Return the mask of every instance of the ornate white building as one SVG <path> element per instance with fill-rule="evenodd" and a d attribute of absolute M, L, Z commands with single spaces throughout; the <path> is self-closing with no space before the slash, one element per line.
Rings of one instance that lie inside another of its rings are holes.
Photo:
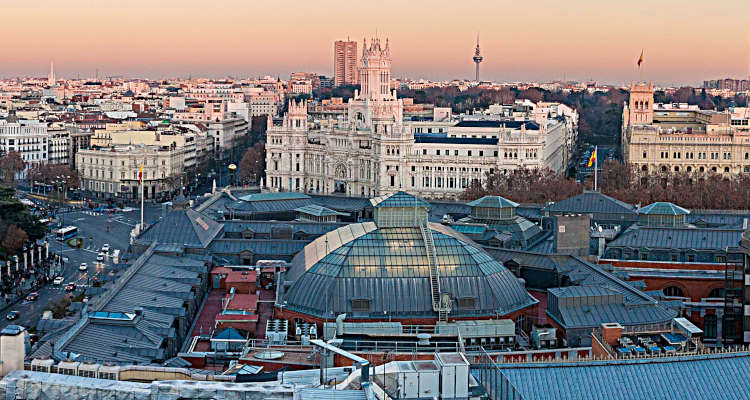
<path fill-rule="evenodd" d="M 374 39 L 369 46 L 365 43 L 359 63 L 359 81 L 362 87 L 349 101 L 346 114 L 335 119 L 313 120 L 308 119 L 306 102 L 291 102 L 281 124 L 269 127 L 267 134 L 267 186 L 273 191 L 296 191 L 310 193 L 340 193 L 352 196 L 379 196 L 405 190 L 421 197 L 434 198 L 456 197 L 474 180 L 483 180 L 487 172 L 506 171 L 522 166 L 530 168 L 549 168 L 558 172 L 566 166 L 569 137 L 574 137 L 570 131 L 573 125 L 562 114 L 550 119 L 546 112 L 540 119 L 531 115 L 530 119 L 492 118 L 457 120 L 441 118 L 418 122 L 404 121 L 404 104 L 390 88 L 391 62 L 389 43 Z M 445 109 L 436 109 L 434 113 L 445 113 Z"/>

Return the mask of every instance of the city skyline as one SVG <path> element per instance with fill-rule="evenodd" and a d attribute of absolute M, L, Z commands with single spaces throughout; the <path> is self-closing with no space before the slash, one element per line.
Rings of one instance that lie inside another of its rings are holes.
<path fill-rule="evenodd" d="M 17 32 L 30 32 L 21 39 L 7 42 L 0 60 L 0 77 L 45 76 L 51 60 L 56 64 L 56 76 L 70 78 L 117 75 L 133 78 L 206 77 L 286 76 L 298 70 L 333 75 L 332 42 L 348 37 L 361 43 L 363 37 L 391 38 L 395 77 L 435 80 L 472 79 L 476 65 L 471 61 L 477 30 L 482 34 L 482 79 L 504 82 L 522 81 L 589 80 L 617 84 L 643 79 L 663 84 L 698 84 L 704 80 L 726 77 L 746 78 L 750 73 L 750 30 L 743 20 L 750 6 L 741 0 L 726 0 L 721 8 L 713 4 L 686 4 L 671 1 L 654 4 L 639 1 L 623 9 L 587 0 L 568 3 L 539 2 L 532 15 L 522 6 L 506 4 L 463 3 L 461 9 L 446 1 L 407 4 L 385 1 L 377 7 L 354 6 L 346 8 L 338 1 L 328 1 L 324 5 L 297 3 L 284 10 L 268 5 L 227 0 L 207 10 L 197 1 L 165 2 L 156 8 L 144 1 L 116 2 L 103 6 L 86 0 L 72 0 L 63 8 L 48 0 L 29 6 L 4 5 L 8 21 L 0 30 L 7 37 L 18 37 Z M 635 64 L 641 49 L 645 52 L 641 76 Z M 692 28 L 697 20 L 701 20 L 700 29 Z"/>

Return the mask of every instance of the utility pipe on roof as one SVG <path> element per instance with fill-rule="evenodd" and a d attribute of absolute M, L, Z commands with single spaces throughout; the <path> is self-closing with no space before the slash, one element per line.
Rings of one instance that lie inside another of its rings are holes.
<path fill-rule="evenodd" d="M 369 361 L 361 357 L 342 349 L 332 345 L 319 339 L 315 339 L 310 341 L 314 345 L 321 347 L 321 348 L 342 356 L 354 361 L 356 367 L 362 370 L 361 371 L 360 383 L 364 385 L 369 382 Z"/>

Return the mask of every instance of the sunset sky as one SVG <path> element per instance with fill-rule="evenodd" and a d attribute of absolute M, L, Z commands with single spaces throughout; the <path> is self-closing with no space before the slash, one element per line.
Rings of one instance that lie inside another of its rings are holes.
<path fill-rule="evenodd" d="M 391 38 L 394 77 L 445 79 L 473 77 L 473 51 L 477 30 L 485 60 L 481 65 L 481 77 L 498 81 L 588 79 L 617 84 L 639 78 L 635 62 L 644 47 L 643 77 L 664 84 L 699 84 L 702 80 L 728 77 L 747 78 L 750 73 L 750 0 L 691 1 L 687 0 L 631 1 L 588 0 L 484 1 L 401 0 L 353 1 L 316 0 L 310 1 L 196 0 L 38 0 L 32 1 L 0 0 L 1 19 L 0 76 L 45 75 L 53 59 L 58 77 L 94 76 L 97 67 L 102 75 L 157 78 L 177 76 L 240 77 L 270 74 L 285 77 L 292 71 L 311 71 L 331 75 L 333 41 L 350 37 L 360 42 L 365 35 Z"/>

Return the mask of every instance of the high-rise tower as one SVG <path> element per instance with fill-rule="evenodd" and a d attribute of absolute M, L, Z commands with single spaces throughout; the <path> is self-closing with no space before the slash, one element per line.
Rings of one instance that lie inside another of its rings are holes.
<path fill-rule="evenodd" d="M 473 61 L 475 62 L 476 66 L 475 80 L 478 82 L 479 80 L 479 66 L 482 61 L 483 61 L 483 57 L 481 56 L 479 42 L 479 36 L 477 33 L 477 42 L 474 56 L 473 57 Z"/>
<path fill-rule="evenodd" d="M 358 83 L 357 64 L 357 41 L 350 41 L 347 37 L 347 41 L 336 41 L 334 44 L 334 86 L 347 85 L 354 85 Z"/>

